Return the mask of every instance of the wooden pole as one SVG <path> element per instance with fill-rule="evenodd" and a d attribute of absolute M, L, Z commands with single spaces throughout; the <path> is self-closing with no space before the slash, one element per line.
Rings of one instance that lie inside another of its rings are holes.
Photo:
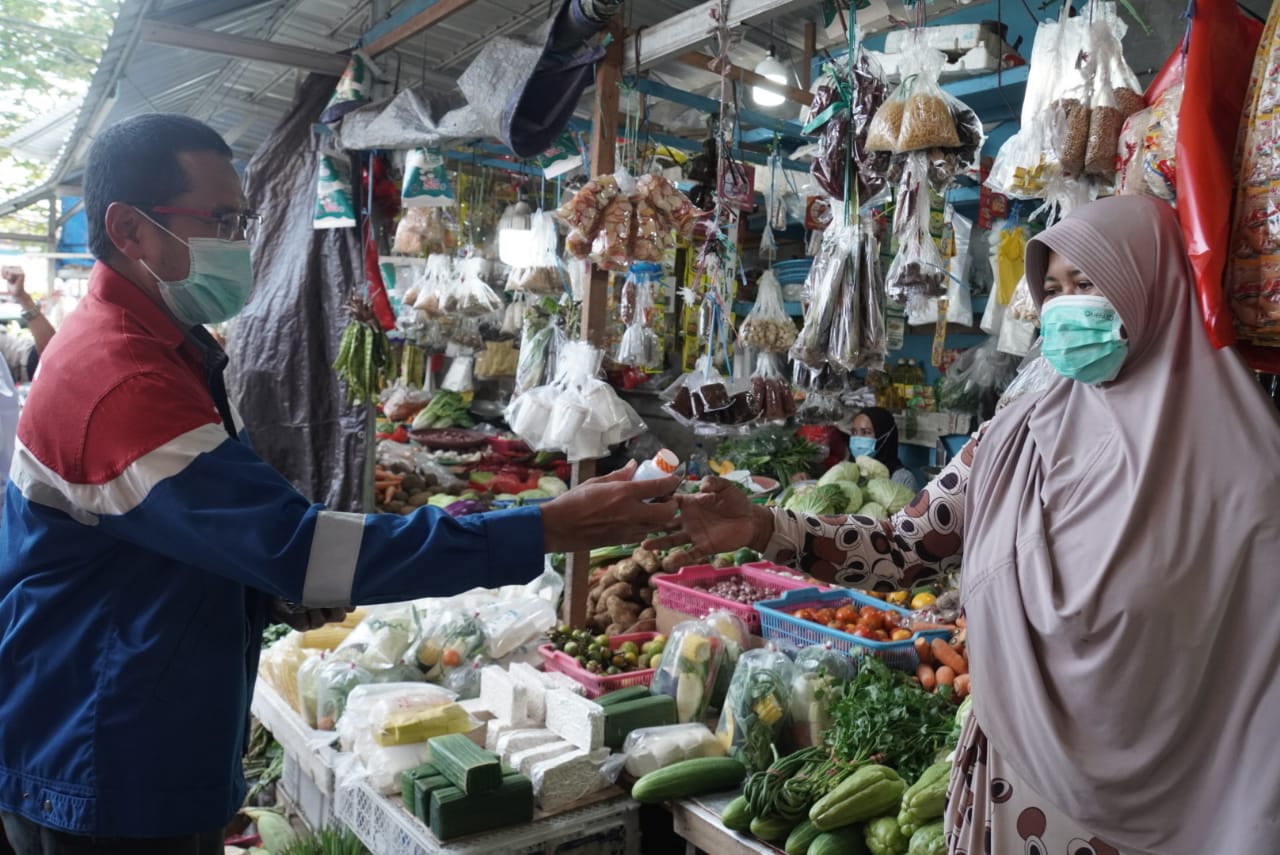
<path fill-rule="evenodd" d="M 619 115 L 619 93 L 624 41 L 620 15 L 614 15 L 610 30 L 612 40 L 597 68 L 592 128 L 590 140 L 591 176 L 612 174 L 616 168 L 615 153 Z M 568 555 L 565 578 L 566 582 L 563 611 L 565 622 L 574 627 L 585 627 L 590 557 L 588 551 Z M 583 338 L 598 347 L 603 346 L 606 328 L 608 272 L 593 267 L 582 307 L 581 333 Z M 572 472 L 572 486 L 596 476 L 596 462 L 591 459 L 574 464 Z"/>

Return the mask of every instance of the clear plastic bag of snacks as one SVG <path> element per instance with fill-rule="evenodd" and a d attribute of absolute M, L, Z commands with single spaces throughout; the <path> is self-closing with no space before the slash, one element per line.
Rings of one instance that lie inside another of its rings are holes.
<path fill-rule="evenodd" d="M 655 289 L 661 286 L 661 267 L 655 263 L 642 262 L 631 266 L 621 290 L 619 303 L 621 319 L 625 326 L 616 358 L 619 363 L 641 367 L 655 367 L 661 364 L 660 342 L 650 325 L 655 306 Z"/>
<path fill-rule="evenodd" d="M 766 270 L 761 276 L 757 286 L 757 297 L 752 309 L 739 328 L 739 337 L 747 345 L 765 353 L 778 353 L 788 351 L 796 340 L 797 332 L 795 324 L 787 314 L 781 288 L 776 276 L 771 270 Z"/>

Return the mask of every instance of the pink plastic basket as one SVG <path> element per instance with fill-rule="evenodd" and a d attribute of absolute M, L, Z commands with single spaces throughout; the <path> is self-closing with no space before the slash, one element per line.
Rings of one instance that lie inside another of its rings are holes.
<path fill-rule="evenodd" d="M 759 635 L 761 631 L 760 615 L 752 605 L 739 603 L 716 596 L 703 589 L 718 582 L 739 577 L 757 587 L 775 589 L 781 594 L 788 590 L 813 587 L 813 583 L 784 567 L 767 562 L 755 562 L 738 567 L 716 568 L 709 565 L 688 566 L 673 574 L 652 576 L 657 592 L 658 603 L 665 608 L 700 619 L 714 610 L 727 610 L 743 620 L 752 634 Z"/>
<path fill-rule="evenodd" d="M 595 698 L 612 691 L 633 686 L 650 686 L 655 669 L 642 669 L 615 675 L 595 674 L 580 666 L 576 659 L 548 644 L 538 647 L 544 661 L 544 670 L 563 673 L 583 685 L 589 698 Z M 640 646 L 656 637 L 656 633 L 633 633 L 615 636 L 610 639 L 610 647 L 615 650 L 629 640 Z"/>
<path fill-rule="evenodd" d="M 762 617 L 763 634 L 766 639 L 786 640 L 798 647 L 828 644 L 835 650 L 853 656 L 870 654 L 882 659 L 892 667 L 911 672 L 915 671 L 920 661 L 913 645 L 916 638 L 949 638 L 948 630 L 919 630 L 909 639 L 885 642 L 866 639 L 826 627 L 814 622 L 795 617 L 794 612 L 804 608 L 838 608 L 843 605 L 870 605 L 882 610 L 892 611 L 905 618 L 911 617 L 909 610 L 882 601 L 858 591 L 843 588 L 822 591 L 811 589 L 787 591 L 780 599 L 759 602 L 755 606 Z"/>

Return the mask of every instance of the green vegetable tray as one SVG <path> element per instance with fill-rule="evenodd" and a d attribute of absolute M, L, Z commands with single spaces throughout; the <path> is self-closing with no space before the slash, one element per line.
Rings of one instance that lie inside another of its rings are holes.
<path fill-rule="evenodd" d="M 844 605 L 869 606 L 896 613 L 909 620 L 911 612 L 854 590 L 846 589 L 821 590 L 812 587 L 787 591 L 780 599 L 757 602 L 754 608 L 759 612 L 763 638 L 785 640 L 801 647 L 816 645 L 829 645 L 833 649 L 851 656 L 874 655 L 892 667 L 913 673 L 920 663 L 913 644 L 916 638 L 948 638 L 950 633 L 946 630 L 924 630 L 915 632 L 910 639 L 885 642 L 862 638 L 795 617 L 792 613 L 801 609 L 839 608 Z"/>

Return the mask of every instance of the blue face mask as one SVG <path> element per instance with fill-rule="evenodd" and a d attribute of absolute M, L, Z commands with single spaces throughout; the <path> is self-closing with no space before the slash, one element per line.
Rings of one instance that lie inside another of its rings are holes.
<path fill-rule="evenodd" d="M 877 446 L 877 440 L 873 437 L 854 436 L 849 439 L 848 446 L 850 452 L 853 457 L 866 456 L 874 456 Z"/>
<path fill-rule="evenodd" d="M 242 310 L 253 287 L 253 273 L 248 241 L 227 241 L 215 238 L 192 238 L 184 240 L 151 219 L 159 228 L 188 247 L 190 258 L 189 275 L 181 281 L 164 281 L 142 260 L 143 266 L 156 278 L 162 300 L 176 320 L 188 326 L 219 323 L 233 317 Z"/>
<path fill-rule="evenodd" d="M 1097 384 L 1111 381 L 1117 376 L 1127 355 L 1129 344 L 1121 329 L 1122 323 L 1118 312 L 1104 297 L 1092 295 L 1064 295 L 1046 302 L 1041 312 L 1042 355 L 1060 375 L 1088 384 Z"/>

